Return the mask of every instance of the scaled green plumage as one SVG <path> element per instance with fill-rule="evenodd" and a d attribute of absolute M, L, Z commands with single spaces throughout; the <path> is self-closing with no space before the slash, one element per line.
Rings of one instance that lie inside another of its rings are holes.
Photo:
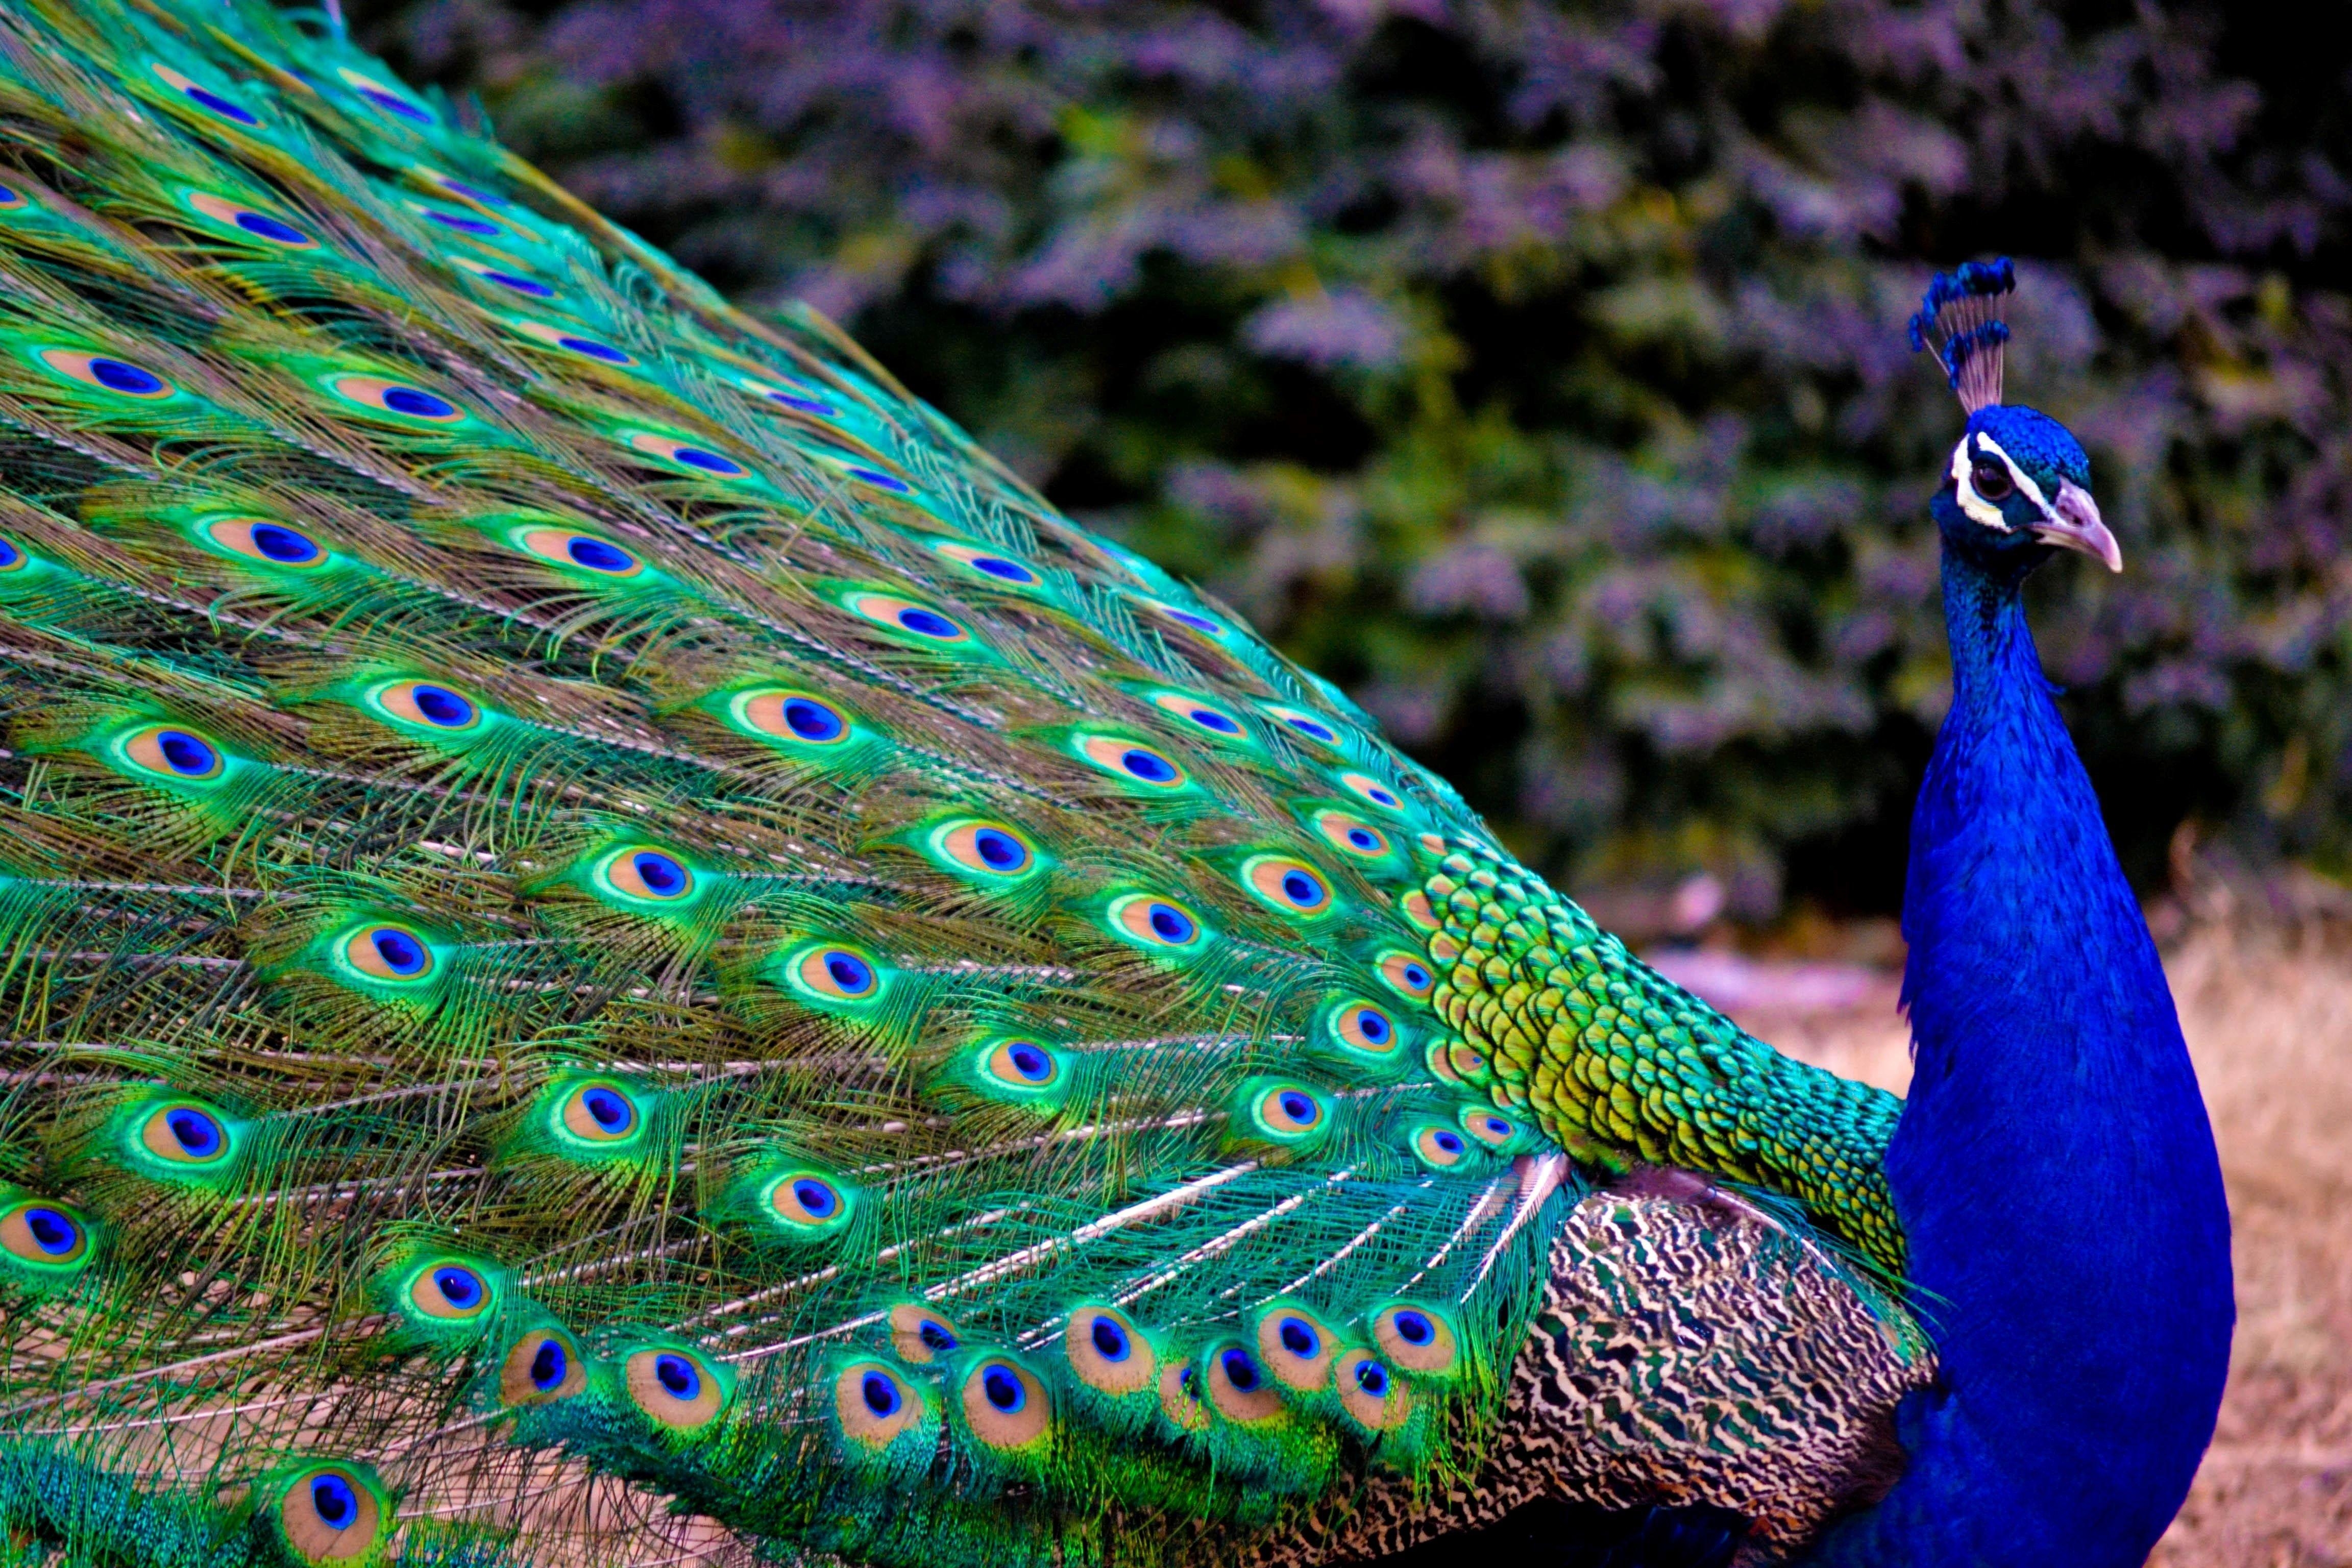
<path fill-rule="evenodd" d="M 319 26 L 254 5 L 54 3 L 0 17 L 0 1552 L 32 1563 L 648 1563 L 758 1547 L 931 1564 L 1261 1559 L 1366 1496 L 1438 1499 L 1483 1463 L 1561 1218 L 1591 1179 L 1654 1162 L 1786 1196 L 1862 1258 L 1899 1272 L 1903 1247 L 1878 1169 L 1896 1102 L 1782 1059 L 1650 972 L 1503 853 L 1450 790 L 1385 745 L 1366 716 L 1173 580 L 1071 525 L 809 312 L 779 326 L 747 319 Z M 1790 1207 L 1795 1255 L 1838 1274 Z"/>

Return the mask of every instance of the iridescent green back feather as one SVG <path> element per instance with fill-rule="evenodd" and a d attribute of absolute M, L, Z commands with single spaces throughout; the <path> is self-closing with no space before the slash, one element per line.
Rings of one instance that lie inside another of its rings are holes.
<path fill-rule="evenodd" d="M 901 1563 L 1149 1562 L 1234 1552 L 1371 1479 L 1442 1488 L 1477 1463 L 1576 1173 L 1666 1162 L 1800 1198 L 1820 1226 L 1893 1269 L 1902 1251 L 1877 1168 L 1895 1102 L 1785 1062 L 1653 974 L 1505 856 L 1448 789 L 1391 750 L 1347 701 L 1150 565 L 1075 529 L 814 316 L 759 325 L 333 37 L 252 5 L 36 5 L 0 24 L 0 1540 L 37 1561 L 658 1563 L 740 1539 Z"/>

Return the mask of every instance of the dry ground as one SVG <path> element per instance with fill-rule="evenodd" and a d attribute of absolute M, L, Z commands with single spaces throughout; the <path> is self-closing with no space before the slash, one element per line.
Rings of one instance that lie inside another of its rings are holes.
<path fill-rule="evenodd" d="M 2231 1202 L 2240 1320 L 2220 1430 L 2184 1511 L 2152 1557 L 2150 1568 L 2352 1568 L 2352 948 L 2310 926 L 2302 935 L 2248 935 L 2219 925 L 2193 929 L 2167 952 L 2167 964 L 2215 1126 Z M 1785 1050 L 1898 1090 L 1909 1076 L 1905 1034 L 1894 1016 L 1895 984 L 1882 977 L 1857 987 L 1842 1006 L 1775 1006 L 1768 994 L 1731 1007 L 1744 1024 Z"/>

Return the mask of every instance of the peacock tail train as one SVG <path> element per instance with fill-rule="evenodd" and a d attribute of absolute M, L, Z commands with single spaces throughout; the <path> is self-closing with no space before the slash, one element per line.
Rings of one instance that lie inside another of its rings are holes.
<path fill-rule="evenodd" d="M 1342 1556 L 1506 1505 L 1498 1458 L 1537 1447 L 1594 1499 L 1686 1495 L 1711 1475 L 1777 1540 L 1816 1521 L 1900 1388 L 1927 1375 L 1919 1331 L 1875 1285 L 1904 1263 L 1880 1163 L 1899 1102 L 1782 1058 L 1655 974 L 1507 856 L 1447 786 L 1394 752 L 1349 700 L 1151 564 L 1072 525 L 812 312 L 754 321 L 310 18 L 241 0 L 36 0 L 0 17 L 0 1561 L 15 1565 L 655 1564 L 825 1556 L 919 1564 L 1309 1561 Z"/>

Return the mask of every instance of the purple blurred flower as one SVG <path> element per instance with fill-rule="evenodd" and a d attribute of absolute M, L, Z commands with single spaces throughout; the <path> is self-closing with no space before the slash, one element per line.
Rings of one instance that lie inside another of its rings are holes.
<path fill-rule="evenodd" d="M 1396 363 L 1404 343 L 1404 326 L 1380 302 L 1360 292 L 1342 289 L 1276 301 L 1258 309 L 1242 326 L 1245 342 L 1263 354 L 1295 359 L 1324 370 L 1344 366 L 1378 370 Z"/>
<path fill-rule="evenodd" d="M 1407 589 L 1408 603 L 1420 614 L 1433 616 L 1466 614 L 1491 621 L 1512 622 L 1527 616 L 1530 595 L 1516 564 L 1507 554 L 1490 546 L 1468 542 L 1424 561 L 1415 572 Z"/>

